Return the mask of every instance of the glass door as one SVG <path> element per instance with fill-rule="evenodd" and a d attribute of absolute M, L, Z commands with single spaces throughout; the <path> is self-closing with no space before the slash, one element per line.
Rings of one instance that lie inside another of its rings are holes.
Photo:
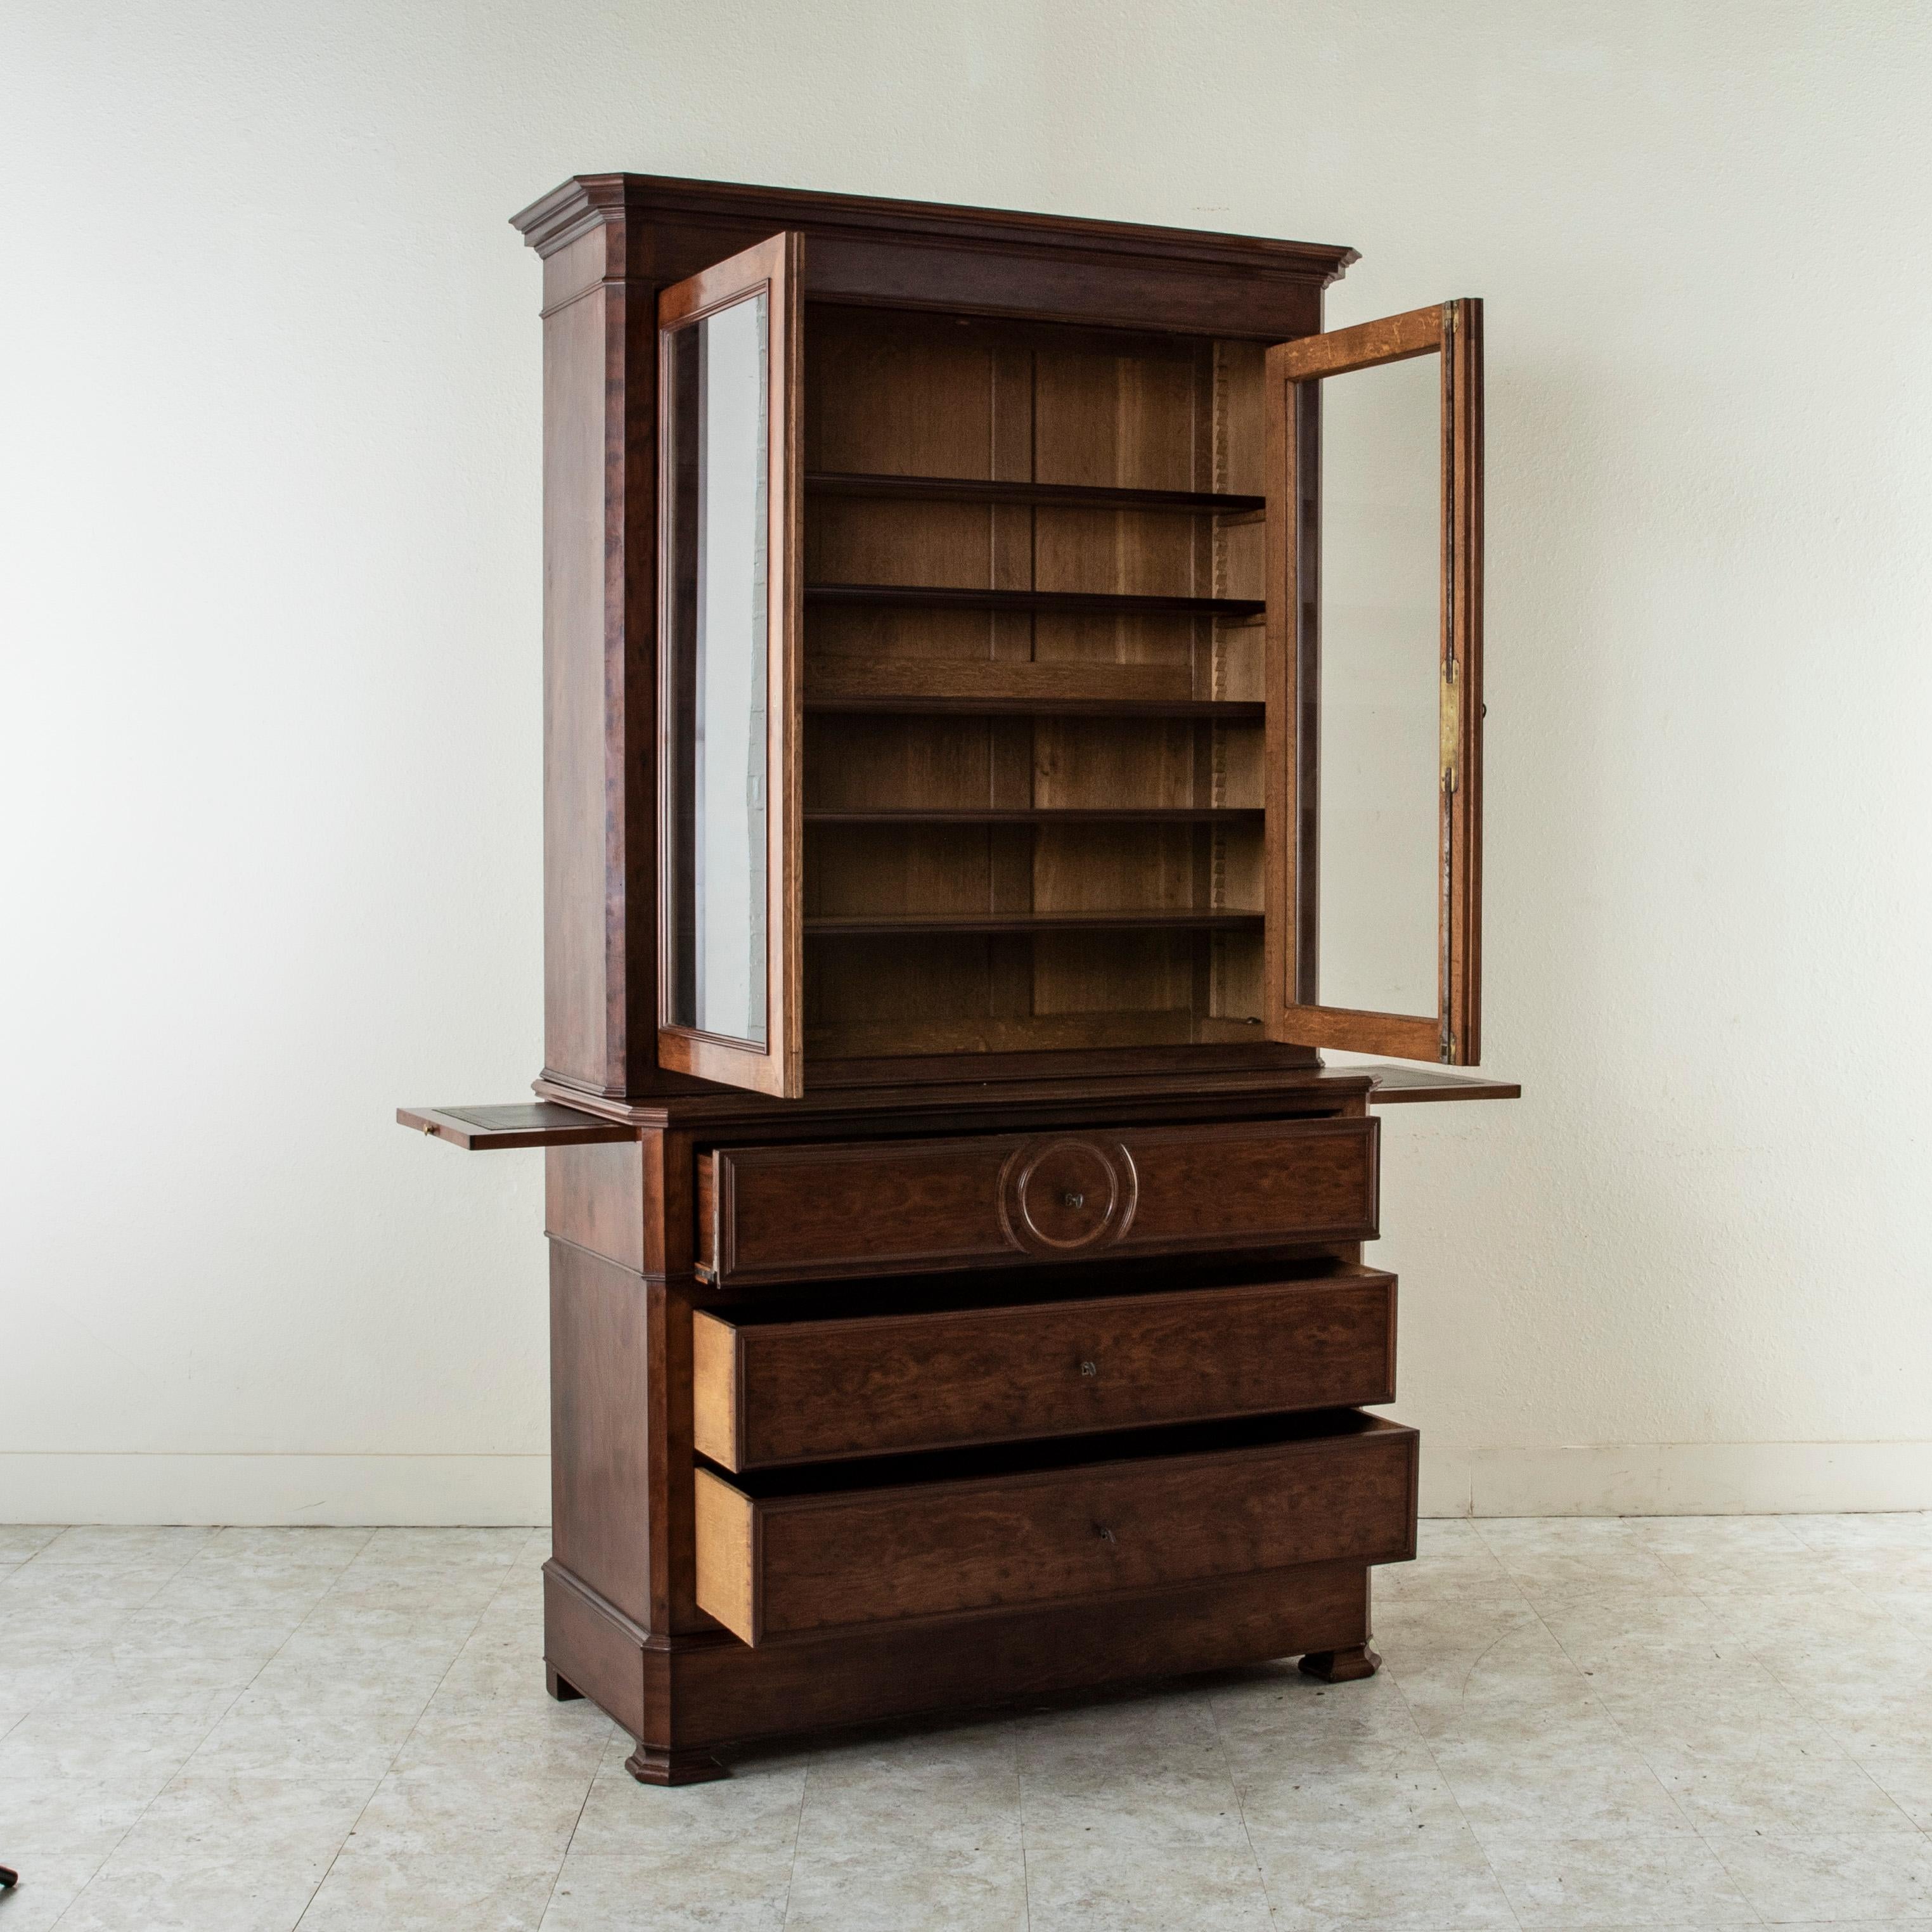
<path fill-rule="evenodd" d="M 1479 1058 L 1481 736 L 1482 412 L 1481 303 L 1466 298 L 1276 346 L 1268 352 L 1269 746 L 1268 887 L 1270 1036 L 1287 1042 L 1462 1065 Z"/>
<path fill-rule="evenodd" d="M 658 299 L 659 445 L 660 1064 L 668 1069 L 788 1098 L 802 1093 L 801 928 L 799 902 L 800 710 L 799 376 L 801 237 L 782 233 L 661 292 Z"/>

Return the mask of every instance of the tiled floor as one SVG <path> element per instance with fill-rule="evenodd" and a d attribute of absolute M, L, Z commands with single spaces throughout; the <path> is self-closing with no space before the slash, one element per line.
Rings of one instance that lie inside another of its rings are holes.
<path fill-rule="evenodd" d="M 422 1932 L 422 1928 L 853 1932 L 1376 1928 L 1932 1925 L 1932 1516 L 1425 1523 L 1420 1562 L 1381 1573 L 1377 1679 L 1325 1690 L 1281 1665 L 956 1726 L 896 1730 L 740 1753 L 732 1780 L 672 1792 L 639 1788 L 621 1768 L 628 1744 L 589 1705 L 554 1706 L 542 1691 L 538 1568 L 547 1537 L 514 1530 L 0 1529 L 0 1861 L 22 1868 L 22 1887 L 0 1898 L 0 1931 Z"/>

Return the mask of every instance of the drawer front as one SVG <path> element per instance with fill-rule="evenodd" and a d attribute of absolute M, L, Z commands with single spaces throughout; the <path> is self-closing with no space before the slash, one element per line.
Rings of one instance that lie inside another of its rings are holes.
<path fill-rule="evenodd" d="M 694 1318 L 694 1444 L 703 1455 L 732 1470 L 1394 1400 L 1396 1280 L 1380 1270 L 1345 1266 L 1312 1278 L 1010 1306 L 784 1322 L 736 1321 L 700 1310 Z"/>
<path fill-rule="evenodd" d="M 700 1157 L 698 1249 L 700 1270 L 722 1286 L 994 1267 L 1126 1255 L 1252 1251 L 1304 1243 L 1371 1240 L 1376 1233 L 1378 1121 L 1365 1117 L 1138 1128 L 1101 1133 L 719 1148 Z"/>
<path fill-rule="evenodd" d="M 1413 1556 L 1418 1438 L 1414 1431 L 1373 1417 L 1334 1418 L 1329 1430 L 1199 1453 L 1147 1456 L 995 1476 L 842 1491 L 756 1496 L 705 1469 L 695 1473 L 697 1601 L 706 1612 L 749 1643 L 844 1627 L 1024 1606 L 1332 1561 L 1390 1562 Z"/>

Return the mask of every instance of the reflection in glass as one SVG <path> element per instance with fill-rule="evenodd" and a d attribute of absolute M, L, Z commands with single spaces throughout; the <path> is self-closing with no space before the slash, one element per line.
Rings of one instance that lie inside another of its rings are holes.
<path fill-rule="evenodd" d="M 1432 354 L 1330 377 L 1320 383 L 1318 1000 L 1325 1006 L 1427 1017 L 1438 1011 L 1441 820 L 1439 712 L 1442 527 L 1441 358 Z"/>
<path fill-rule="evenodd" d="M 763 1046 L 767 1040 L 767 664 L 769 394 L 767 296 L 763 292 L 678 329 L 668 338 L 668 508 L 664 551 L 669 678 L 669 1018 L 672 1024 Z"/>

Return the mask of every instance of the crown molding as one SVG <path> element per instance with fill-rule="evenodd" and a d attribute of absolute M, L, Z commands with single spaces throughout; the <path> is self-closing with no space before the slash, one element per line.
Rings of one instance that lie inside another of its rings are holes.
<path fill-rule="evenodd" d="M 1118 264 L 1124 256 L 1137 256 L 1168 268 L 1226 274 L 1230 269 L 1327 285 L 1360 257 L 1354 248 L 1267 238 L 1024 212 L 632 174 L 601 174 L 574 176 L 510 219 L 530 246 L 547 256 L 598 225 L 639 218 L 653 223 L 748 223 L 904 243 L 970 243 L 998 251 L 1076 257 L 1088 252 Z"/>

